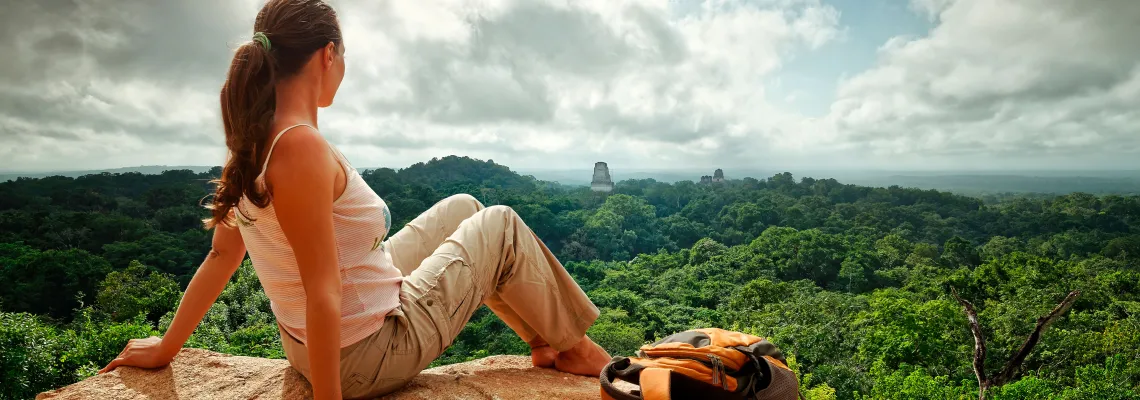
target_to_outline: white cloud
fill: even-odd
[[[350,115],[369,114],[356,127],[352,137],[384,149],[393,131],[418,132],[419,146],[433,146],[438,154],[492,152],[511,154],[508,164],[545,165],[552,158],[575,165],[596,158],[616,159],[652,148],[661,152],[631,161],[650,164],[668,158],[704,161],[745,156],[733,144],[743,132],[754,142],[762,142],[774,132],[769,125],[782,111],[766,103],[764,86],[789,52],[817,47],[839,35],[837,10],[810,0],[769,4],[725,1],[709,3],[683,14],[664,1],[467,2],[425,1],[378,3],[366,12],[342,13],[352,59],[344,103],[352,109],[329,109],[330,119],[350,120]],[[397,154],[371,151],[356,156],[379,163]]]
[[[75,1],[13,1],[0,16],[0,52],[8,55],[0,60],[0,150],[0,170],[55,170],[159,164],[199,165],[217,163],[223,153],[217,109],[217,92],[229,61],[225,58],[241,29],[250,29],[253,17],[248,4],[233,1],[167,2],[87,0]]]
[[[808,119],[783,107],[799,98],[821,94],[773,90],[788,59],[861,33],[859,26],[844,26],[843,15],[821,0],[546,0],[444,0],[398,1],[334,0],[346,36],[348,71],[335,105],[320,112],[321,130],[359,166],[402,166],[451,153],[494,160],[512,167],[583,167],[602,160],[616,168],[724,165],[786,168],[805,166],[1018,166],[1056,162],[1124,165],[1140,155],[1140,40],[1140,1],[912,0],[909,7],[937,24],[928,35],[891,38],[878,49],[878,63],[839,82],[828,116]],[[144,164],[212,164],[221,162],[224,149],[216,99],[234,45],[248,39],[259,1],[44,1],[7,5],[0,24],[0,74],[0,169],[94,168]]]
[[[335,106],[321,112],[323,131],[360,165],[400,166],[452,153],[493,158],[512,166],[578,165],[599,159],[659,166],[666,162],[728,161],[745,155],[741,143],[781,143],[779,122],[793,117],[765,101],[765,82],[791,52],[815,49],[840,35],[838,11],[815,0],[767,1],[710,1],[689,9],[667,0],[610,1],[446,0],[381,2],[341,0],[332,2],[340,14],[348,48],[348,72]],[[137,2],[125,7],[101,0],[72,3],[23,3],[5,14],[14,41],[0,46],[22,56],[0,62],[7,79],[0,78],[0,140],[11,144],[31,138],[55,137],[54,142],[32,141],[72,155],[72,162],[88,167],[113,166],[140,158],[125,152],[141,150],[134,143],[156,146],[145,163],[167,163],[172,155],[157,151],[165,144],[200,144],[199,163],[217,163],[222,141],[215,98],[233,45],[246,39],[257,6],[251,2]],[[0,167],[7,169],[57,168],[61,164],[46,147],[12,153]],[[121,146],[91,146],[89,140],[119,140],[132,137]]]
[[[1013,164],[1031,162],[1041,166],[1072,159],[1095,163],[1097,167],[1134,165],[1140,149],[1140,116],[1135,105],[1139,104],[1140,66],[1140,1],[1017,1],[959,0],[951,2],[917,2],[939,11],[940,23],[927,37],[892,40],[881,49],[879,64],[841,83],[829,119],[845,142],[854,147],[873,152],[872,159],[893,160],[903,157],[947,160],[965,154]]]

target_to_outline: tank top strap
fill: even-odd
[[[296,124],[285,128],[276,134],[267,152],[263,165],[257,178],[260,179],[264,174],[268,165],[273,150],[276,144],[283,134],[295,127],[302,126],[307,126],[315,130],[318,130],[311,125],[302,123],[303,124]]]
[[[334,156],[345,171],[347,173],[349,170],[354,168],[348,160],[338,148],[326,139],[326,143]]]

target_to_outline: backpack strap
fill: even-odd
[[[601,399],[606,400],[672,400],[672,391],[673,373],[670,369],[651,367],[646,367],[630,362],[626,357],[615,357],[614,361],[607,365],[601,376]],[[619,377],[625,381],[638,384],[641,389],[632,393],[621,390],[614,385],[614,380]],[[615,360],[619,358],[623,360]]]
[[[628,357],[616,356],[603,368],[600,378],[601,388],[601,398],[604,400],[643,400],[640,394],[635,394],[624,391],[616,387],[614,384],[615,379],[620,379],[628,382],[635,383],[639,382],[640,374],[645,368],[638,364],[633,364]]]
[[[748,368],[752,375],[751,381],[747,383],[748,387],[744,393],[754,393],[755,399],[761,400],[772,399],[804,399],[803,394],[799,392],[799,384],[797,376],[788,366],[786,360],[778,348],[766,341],[762,341],[748,346],[738,346],[733,348],[746,354],[754,364]]]
[[[645,366],[634,362],[629,357],[615,356],[600,374],[600,384],[601,400],[661,400],[699,398],[706,400],[745,400],[740,393],[726,391],[717,386],[713,386],[667,368]],[[639,385],[639,390],[627,392],[614,385],[616,379]]]

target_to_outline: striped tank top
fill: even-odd
[[[391,227],[390,213],[386,204],[363,180],[359,173],[332,144],[325,142],[344,171],[347,181],[343,194],[333,202],[333,225],[342,285],[340,347],[347,347],[380,329],[388,312],[398,307],[402,274],[393,264],[391,256],[382,245]],[[249,202],[243,195],[235,208],[235,218],[253,266],[269,300],[272,311],[283,329],[302,343],[306,343],[306,296],[294,254],[277,220],[272,201],[263,209]],[[282,135],[294,127],[311,125],[299,124],[284,129],[276,135],[270,147],[261,171],[255,181],[264,190],[264,176],[273,148]]]

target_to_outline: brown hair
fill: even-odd
[[[268,191],[260,192],[253,182],[261,172],[259,161],[268,144],[276,106],[276,82],[298,73],[313,53],[332,42],[337,46],[341,46],[341,34],[336,14],[332,7],[320,0],[269,0],[258,13],[254,25],[255,36],[264,34],[266,41],[251,40],[241,45],[234,54],[228,74],[220,93],[221,114],[229,156],[218,179],[211,181],[217,185],[211,204],[207,206],[212,212],[212,217],[203,221],[207,230],[220,223],[233,226],[227,215],[243,195],[251,202],[259,207],[266,207],[271,198]]]

